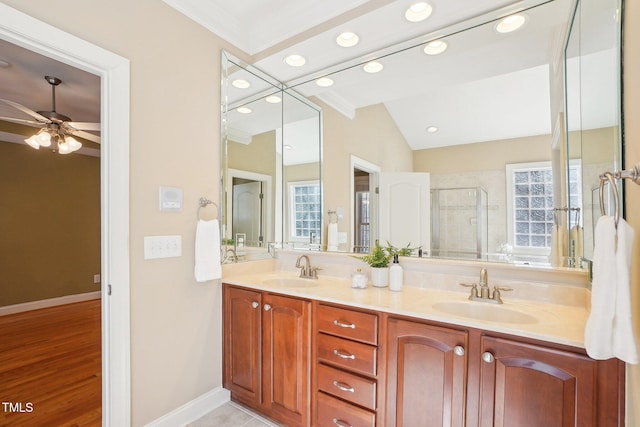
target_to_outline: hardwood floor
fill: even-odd
[[[57,426],[101,426],[101,325],[100,321],[101,301],[97,299],[89,301],[4,316],[0,316],[0,426]]]

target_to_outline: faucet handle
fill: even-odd
[[[312,267],[309,272],[309,276],[316,279],[318,278],[317,274],[318,270],[321,270],[321,268],[317,267]]]
[[[496,286],[494,288],[492,299],[498,303],[499,304],[503,303],[502,299],[501,298],[501,291],[513,291],[513,288],[508,287],[504,287]]]
[[[477,298],[478,296],[478,291],[477,284],[475,283],[471,284],[459,283],[459,285],[464,287],[471,288],[470,294],[470,298]]]

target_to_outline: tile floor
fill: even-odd
[[[280,427],[280,426],[233,402],[229,402],[212,411],[201,418],[190,424],[186,427],[247,427]]]

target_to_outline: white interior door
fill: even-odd
[[[263,241],[263,222],[262,183],[257,181],[233,185],[233,236],[237,233],[246,233],[246,244],[250,246],[261,246]]]
[[[430,250],[430,177],[428,173],[399,172],[379,173],[379,234],[380,244],[384,246],[387,241],[396,247],[402,248],[408,245],[415,247],[421,246],[425,254]]]

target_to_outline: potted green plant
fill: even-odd
[[[388,283],[388,272],[389,270],[388,265],[392,257],[380,244],[377,240],[370,253],[358,258],[360,259],[368,264],[371,268],[371,281],[373,286],[378,287],[386,287]]]
[[[387,245],[385,249],[391,258],[396,254],[399,256],[410,256],[414,251],[418,250],[422,247],[420,246],[412,248],[410,247],[411,243],[406,246],[402,248],[398,248],[394,246],[387,240]]]

